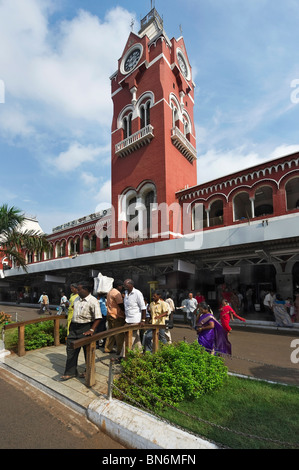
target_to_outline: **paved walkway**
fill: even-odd
[[[54,395],[59,399],[84,412],[92,401],[100,397],[106,397],[108,393],[108,383],[109,365],[112,354],[106,354],[100,349],[96,351],[96,383],[94,387],[87,389],[84,378],[74,378],[64,382],[59,382],[59,377],[63,375],[66,359],[66,345],[60,345],[27,352],[25,356],[19,357],[13,354],[0,358],[0,367],[9,367],[9,369],[45,391]],[[299,338],[299,331],[279,332],[271,333],[266,331],[254,333],[250,328],[236,329],[237,325],[233,325],[234,329],[230,339],[233,347],[233,356],[240,356],[241,360],[235,357],[226,360],[229,370],[242,374],[289,384],[299,386],[299,364],[291,364],[290,357],[291,350],[290,346],[291,340],[295,337]],[[177,324],[171,332],[173,341],[184,340],[191,342],[196,340],[196,333],[186,325]],[[20,320],[26,320],[38,317],[36,309],[20,306],[5,306],[0,304],[0,309],[10,313],[17,312]],[[79,356],[79,372],[83,372],[85,365],[82,349]],[[115,366],[115,372],[119,371],[119,366]]]
[[[96,382],[95,386],[91,388],[87,388],[85,384],[85,379],[77,377],[63,382],[59,381],[60,376],[63,375],[66,359],[66,348],[64,344],[57,347],[53,346],[33,351],[27,351],[25,356],[20,357],[15,354],[11,354],[0,359],[0,365],[7,366],[12,371],[26,379],[30,382],[39,386],[45,391],[47,390],[63,401],[70,401],[71,405],[84,411],[93,400],[101,396],[106,396],[108,392],[108,380],[110,357],[115,355],[109,354],[105,354],[100,350],[96,350]],[[79,373],[84,371],[85,364],[83,351],[81,350],[79,357],[78,367]]]

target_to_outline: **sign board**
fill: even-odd
[[[226,275],[224,274],[229,275],[240,274],[241,270],[241,268],[239,267],[224,267],[223,269],[223,273],[221,274]]]
[[[173,266],[174,271],[178,271],[187,273],[191,274],[195,274],[196,265],[192,263],[187,262],[182,260],[174,260],[174,268]]]
[[[66,278],[65,277],[61,277],[52,275],[45,275],[45,282],[51,282],[60,283],[64,284],[66,282]]]

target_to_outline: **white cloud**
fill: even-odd
[[[288,155],[290,155],[294,153],[299,152],[299,144],[297,145],[283,145],[279,146],[276,148],[274,150],[271,154],[270,157],[274,159]]]
[[[100,189],[95,198],[96,202],[96,205],[95,212],[99,212],[100,211],[108,208],[111,207],[111,181],[109,180],[102,184]]]
[[[57,123],[56,131],[59,135],[61,127],[66,128],[72,133],[76,133],[81,128],[79,121],[97,122],[109,129],[112,111],[109,76],[116,70],[117,59],[121,54],[128,35],[132,14],[119,6],[108,12],[103,21],[90,13],[81,9],[73,19],[50,26],[50,8],[56,3],[45,0],[1,0],[0,5],[0,49],[1,77],[5,84],[7,101],[17,99],[25,116],[29,101],[38,110],[34,124],[38,128],[44,123],[48,124],[54,112]],[[77,126],[73,123],[78,120]]]
[[[98,183],[98,178],[93,175],[90,173],[83,172],[81,176],[81,178],[84,184],[89,187],[93,187],[97,185]]]
[[[34,127],[31,125],[30,120],[21,109],[17,106],[6,104],[1,107],[0,120],[0,129],[2,133],[3,137],[9,138],[18,136],[25,137],[31,137],[34,133]]]
[[[262,161],[258,153],[252,152],[247,153],[244,147],[238,148],[223,152],[212,149],[207,151],[206,154],[200,156],[198,163],[198,184],[204,183],[218,178],[250,167],[261,163]],[[265,160],[269,160],[269,158],[265,158]]]
[[[61,152],[57,158],[51,161],[52,165],[56,168],[61,171],[70,171],[74,170],[79,167],[83,164],[87,162],[92,162],[97,157],[101,154],[102,148],[95,148],[90,145],[88,146],[84,146],[76,142],[71,144],[68,150],[64,152]],[[85,175],[84,180],[87,179]]]

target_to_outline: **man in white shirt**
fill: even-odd
[[[267,293],[264,298],[264,304],[265,310],[268,314],[269,313],[273,314],[273,303],[275,299],[275,296],[273,291],[271,291]]]
[[[58,314],[62,313],[66,313],[67,312],[67,308],[69,304],[68,300],[64,292],[61,292],[60,309]]]
[[[146,306],[144,300],[143,294],[139,290],[134,287],[134,281],[131,279],[126,279],[124,282],[124,287],[126,290],[124,299],[125,319],[126,323],[131,325],[135,324],[138,325],[142,322],[145,322],[146,316]],[[133,331],[133,337],[132,350],[135,346],[142,351],[142,348],[139,329]],[[124,347],[123,347],[121,355],[123,358],[124,354]]]
[[[188,298],[186,301],[186,307],[187,317],[191,324],[191,327],[195,328],[196,318],[196,313],[198,304],[197,300],[193,297],[193,293],[189,293]]]

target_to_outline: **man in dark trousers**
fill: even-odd
[[[69,345],[72,341],[93,335],[102,317],[99,302],[91,293],[92,289],[91,284],[87,281],[80,281],[77,285],[77,290],[79,297],[75,299],[73,316],[70,325],[69,334],[67,338],[67,360],[64,375],[59,379],[63,381],[68,380],[78,375],[77,368],[79,352],[81,348],[74,349]]]

